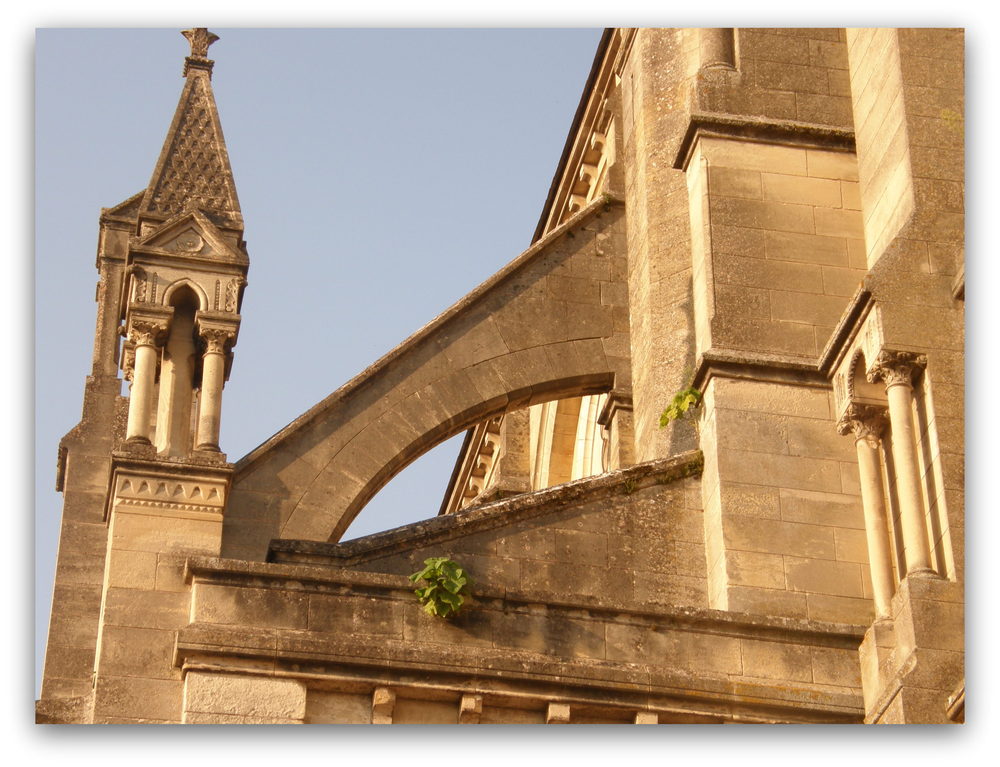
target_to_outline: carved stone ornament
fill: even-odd
[[[194,28],[181,31],[181,33],[189,42],[191,49],[191,57],[207,58],[209,46],[221,38],[205,28]]]
[[[134,264],[129,267],[129,272],[132,276],[134,289],[133,292],[133,301],[139,303],[144,303],[147,299],[147,282],[145,270]]]
[[[204,341],[206,345],[205,354],[212,353],[224,354],[226,350],[226,345],[234,339],[235,333],[233,329],[213,328],[204,328],[199,331],[199,335]]]
[[[204,245],[204,241],[198,233],[189,229],[180,234],[171,245],[171,249],[177,251],[187,253],[198,253]]]
[[[128,336],[129,342],[135,346],[141,346],[143,345],[154,346],[158,345],[159,341],[166,335],[167,329],[167,323],[161,320],[139,319],[133,319],[130,324]]]
[[[226,288],[225,307],[226,312],[237,312],[237,305],[239,290],[246,282],[244,278],[239,276],[230,280]]]
[[[135,360],[135,351],[134,347],[126,346],[123,351],[122,369],[125,380],[129,381],[133,380]]]
[[[879,353],[873,366],[866,374],[866,379],[871,383],[881,380],[887,388],[897,385],[903,385],[912,386],[914,371],[926,367],[927,360],[925,355],[912,352],[884,351]]]
[[[888,421],[887,408],[851,403],[837,425],[838,434],[845,435],[851,431],[857,441],[864,440],[872,448],[878,447]]]

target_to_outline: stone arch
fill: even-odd
[[[163,294],[162,302],[164,306],[171,306],[174,294],[183,287],[187,287],[196,295],[201,312],[211,309],[206,292],[197,282],[185,277],[177,280],[172,283],[164,289]]]
[[[869,366],[862,348],[857,348],[854,353],[848,371],[848,400],[853,403],[876,405],[887,407],[888,403],[885,392],[884,386],[868,381],[866,375]]]
[[[270,537],[337,541],[364,505],[392,477],[433,446],[480,421],[511,410],[554,399],[631,387],[623,209],[618,201],[600,199],[539,241],[480,287],[237,463],[223,543],[223,555],[260,556]]]

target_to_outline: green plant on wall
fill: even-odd
[[[424,559],[425,568],[409,576],[412,583],[423,581],[428,585],[417,588],[414,592],[423,606],[424,611],[433,616],[448,618],[456,614],[461,608],[469,595],[471,583],[467,573],[455,562],[445,557]]]
[[[661,413],[659,421],[660,428],[664,428],[673,421],[682,419],[686,416],[693,417],[693,412],[701,406],[702,400],[702,393],[693,387],[689,387],[676,392],[669,406]]]

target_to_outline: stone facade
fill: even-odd
[[[209,31],[192,29],[181,101],[148,188],[101,214],[97,336],[82,420],[59,444],[58,486],[65,498],[50,634],[37,722],[73,723],[924,723],[964,721],[964,366],[963,33],[944,29],[615,29],[604,34],[531,248],[438,317],[242,459],[231,464],[218,445],[221,398],[232,367],[248,264],[240,209],[212,91]],[[337,542],[363,507],[392,476],[435,444],[468,431],[438,517],[347,543]],[[451,620],[423,612],[406,577],[429,557],[454,558],[474,578],[470,603]],[[660,424],[661,411],[687,387],[702,396],[693,417]]]

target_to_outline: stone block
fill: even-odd
[[[112,548],[134,551],[210,556],[219,556],[222,531],[222,520],[187,519],[114,511],[111,525]]]
[[[193,591],[192,614],[193,620],[199,622],[242,625],[262,627],[306,629],[308,623],[308,595],[303,593],[273,589],[238,587],[201,583],[196,583]]]
[[[163,629],[175,629],[188,624],[190,596],[186,592],[166,592],[110,587],[106,590],[103,619],[105,626],[111,625],[144,628]]]
[[[810,177],[834,179],[846,181],[858,181],[858,165],[857,158],[853,153],[845,152],[830,152],[818,150],[806,150],[807,172]]]
[[[809,418],[787,418],[788,454],[852,462],[856,460],[856,448],[852,440],[837,433],[835,428],[830,422]]]
[[[805,387],[788,386],[758,381],[742,381],[722,379],[714,379],[711,385],[715,389],[718,408],[763,412],[820,419],[831,419],[830,397],[828,392]]]
[[[803,264],[787,261],[776,261],[759,258],[748,258],[726,254],[716,254],[714,260],[714,275],[717,285],[730,284],[818,294],[824,291],[823,273],[820,266],[811,264]]]
[[[861,565],[851,562],[832,562],[826,559],[811,559],[786,556],[784,561],[786,582],[789,590],[859,598],[864,598],[861,574]]]
[[[814,212],[815,216],[815,231],[816,235],[850,238],[862,237],[864,233],[864,225],[860,212],[856,210],[839,210],[823,208],[816,208]]]
[[[781,590],[734,586],[727,589],[728,609],[735,612],[751,613],[798,618],[807,617],[808,608],[805,594]]]
[[[111,587],[151,590],[156,587],[157,562],[157,554],[153,552],[133,551],[115,551],[108,564],[107,585]]]
[[[797,148],[754,142],[747,142],[713,138],[701,138],[698,144],[703,156],[708,160],[710,166],[720,166],[745,170],[800,175],[807,175],[806,150]]]
[[[777,320],[826,326],[835,326],[845,308],[846,302],[844,298],[839,296],[828,296],[771,290],[770,295],[770,306],[771,318]]]
[[[173,666],[172,658],[176,634],[176,630],[126,627],[105,624],[101,635],[100,656],[97,668],[99,676],[129,676],[169,680],[179,679],[180,671]]]
[[[870,624],[874,618],[874,606],[870,599],[811,593],[807,595],[808,607],[808,618],[814,620],[865,626]]]
[[[393,711],[392,724],[458,724],[458,706],[456,702],[425,700],[397,697]]]
[[[224,725],[228,724],[239,725],[277,725],[302,724],[302,720],[273,717],[244,716],[238,715],[214,713],[191,712],[184,714],[183,723],[197,725]]]
[[[765,258],[765,232],[755,228],[732,226],[713,223],[711,234],[711,248],[713,254],[726,253],[752,258]]]
[[[498,648],[509,648],[528,651],[563,658],[584,658],[603,659],[605,655],[605,627],[603,622],[576,620],[557,615],[535,615],[518,612],[498,616],[494,622],[494,646]]]
[[[810,647],[775,641],[758,641],[745,638],[741,640],[743,671],[743,676],[772,679],[778,679],[791,682],[813,682]]]
[[[841,185],[837,180],[770,173],[762,174],[763,199],[779,202],[835,208],[842,208]]]
[[[762,199],[761,173],[756,171],[749,171],[736,168],[718,167],[709,167],[709,182],[711,186],[711,193],[718,196],[737,197],[751,199]]]
[[[756,453],[719,448],[719,477],[725,481],[837,493],[842,491],[841,471],[838,462],[810,457]]]
[[[152,719],[180,723],[182,718],[184,683],[179,678],[170,680],[146,678],[113,676],[101,673],[96,680],[94,711],[95,717],[126,717],[136,719]]]
[[[720,497],[721,507],[725,514],[735,514],[776,520],[781,518],[778,488],[761,485],[745,484],[723,481],[720,485]]]
[[[371,719],[371,695],[308,689],[306,700],[306,712],[304,722],[310,724],[369,724]]]
[[[297,680],[268,677],[191,671],[186,674],[184,685],[184,711],[254,717],[265,720],[278,719],[302,720],[306,713],[306,686]]]
[[[826,266],[822,266],[821,284],[823,292],[829,295],[845,297],[852,297],[861,286],[864,274],[857,269]]]
[[[731,585],[758,587],[772,589],[786,589],[786,584],[784,564],[782,555],[733,550],[726,553],[726,569]]]
[[[480,719],[480,724],[545,724],[545,710],[532,710],[526,709],[484,705],[482,715]]]
[[[814,683],[848,687],[857,689],[861,687],[862,683],[857,650],[819,647],[810,647],[813,679]]]
[[[733,198],[713,198],[710,202],[710,213],[713,222],[729,226],[754,228],[777,232],[784,232],[814,234],[813,208],[807,205],[801,205]]]
[[[700,571],[689,576],[674,573],[652,572],[637,570],[634,574],[634,599],[641,604],[680,606],[707,606],[707,585],[703,558]]]
[[[829,236],[821,233],[813,234],[809,233],[771,231],[765,232],[765,256],[769,259],[824,265],[829,265],[845,267],[849,265],[846,236]],[[861,238],[859,232],[850,237]]]
[[[839,528],[834,530],[837,556],[837,560],[845,562],[853,562],[865,565],[869,563],[866,534],[863,530]]]

